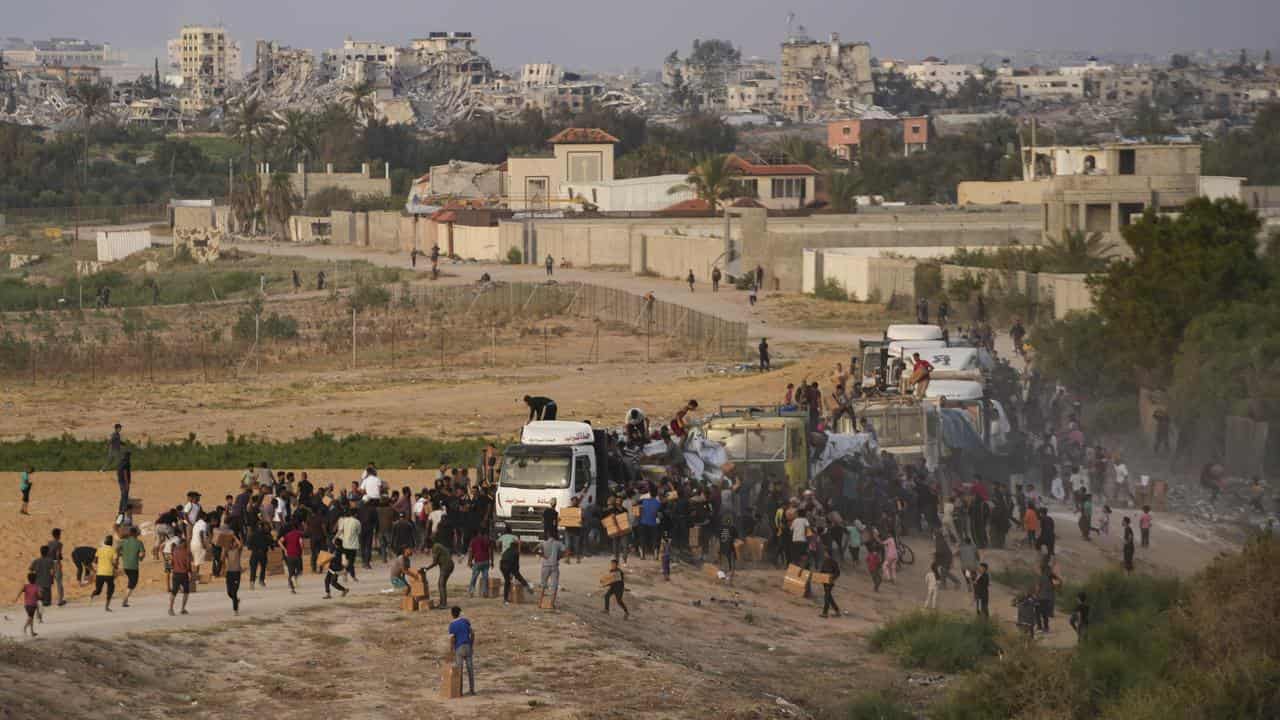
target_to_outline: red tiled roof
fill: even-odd
[[[815,176],[820,175],[819,171],[806,164],[760,164],[752,163],[736,155],[730,155],[727,162],[732,169],[744,176]]]
[[[620,142],[617,138],[598,128],[567,128],[548,139],[549,144],[612,144]]]
[[[430,217],[434,222],[441,223],[451,223],[456,221],[456,212],[452,210],[439,210]]]
[[[661,212],[707,212],[711,211],[711,206],[706,200],[699,198],[692,198],[674,204],[663,209]]]
[[[743,197],[736,200],[732,203],[732,207],[743,208],[764,208],[764,206],[756,200],[752,198]]]

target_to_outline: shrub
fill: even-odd
[[[814,296],[820,299],[834,301],[839,301],[844,302],[850,299],[848,293],[842,283],[833,278],[827,278],[822,284],[815,289]]]
[[[965,272],[961,277],[952,280],[947,289],[947,294],[953,302],[966,302],[975,294],[981,294],[984,284],[982,275]]]
[[[942,273],[940,265],[933,263],[919,263],[914,270],[914,289],[916,297],[935,297],[941,294],[943,288]]]
[[[861,695],[850,705],[848,716],[850,720],[914,720],[915,714],[904,705],[884,691],[871,691]]]
[[[511,247],[507,253],[506,260],[508,264],[517,265],[523,263],[523,253],[519,248]]]
[[[975,617],[963,617],[933,612],[917,611],[897,618],[879,629],[871,636],[871,648],[894,654],[905,668],[922,668],[945,672],[954,672],[971,667],[981,659],[996,655],[999,649],[996,642],[998,631],[995,625],[986,619]]]
[[[390,303],[391,295],[387,289],[379,285],[365,282],[359,282],[349,297],[350,307],[358,312],[362,312],[368,308],[385,307]]]

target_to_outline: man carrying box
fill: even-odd
[[[454,605],[451,609],[452,621],[448,627],[448,632],[450,636],[453,650],[453,663],[456,671],[460,673],[465,664],[468,676],[470,696],[475,694],[473,659],[474,633],[469,620],[461,616],[462,612],[461,608]]]

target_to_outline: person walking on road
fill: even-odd
[[[983,617],[989,617],[989,592],[990,584],[989,565],[984,562],[979,564],[979,571],[977,577],[973,583],[973,591],[977,614]]]
[[[758,346],[759,356],[759,368],[762,373],[771,369],[769,346],[766,338],[762,338]]]
[[[43,618],[40,606],[40,591],[35,572],[27,573],[27,581],[18,591],[15,601],[19,599],[23,601],[26,618],[22,630],[24,635],[29,631],[32,637],[38,636],[34,628],[34,624],[37,617],[43,623]]]
[[[181,614],[186,615],[190,613],[186,610],[191,586],[191,575],[194,566],[192,553],[189,547],[183,539],[179,536],[172,551],[172,571],[168,615],[174,615],[174,604],[180,590],[182,594]]]
[[[830,582],[823,583],[824,602],[821,617],[825,618],[829,616],[829,611],[834,611],[837,617],[841,616],[841,611],[833,597],[832,592],[836,580],[840,575],[839,557],[834,553],[828,552],[823,560],[822,571],[830,577]]]
[[[503,576],[503,596],[504,606],[510,603],[510,590],[513,579],[523,586],[526,591],[531,592],[531,586],[520,573],[519,561],[520,555],[520,544],[518,539],[508,528],[504,528],[504,532],[499,536],[497,543],[500,556],[500,570]]]
[[[629,619],[629,611],[623,599],[625,587],[625,577],[616,559],[610,561],[609,573],[613,576],[613,580],[607,587],[604,598],[604,613],[609,614],[611,600],[616,600],[617,604],[624,612],[624,619]]]
[[[233,535],[223,550],[223,569],[225,581],[226,593],[232,602],[233,614],[238,615],[240,599],[238,594],[243,570],[242,557],[243,545],[239,539]]]
[[[719,270],[718,266],[713,268],[711,275],[711,279],[713,292],[718,292],[719,286],[722,276],[720,269]]]
[[[335,538],[333,542],[335,549],[329,562],[325,577],[324,586],[325,593],[323,599],[331,599],[331,587],[341,591],[344,597],[350,592],[339,581],[343,572],[344,559],[348,557],[344,551],[342,538]]]
[[[20,481],[21,505],[19,513],[23,515],[29,515],[29,507],[30,495],[32,487],[31,476],[34,472],[32,465],[26,465],[20,476]]]
[[[110,604],[115,588],[115,576],[119,563],[112,536],[108,535],[104,538],[103,545],[98,548],[95,555],[96,569],[95,588],[90,597],[90,604],[100,594],[105,586],[106,594],[105,611],[111,612]]]
[[[355,565],[358,552],[360,548],[361,522],[356,518],[354,510],[348,509],[338,521],[336,527],[336,536],[335,545],[343,556],[347,574],[353,581],[358,582],[356,575]]]
[[[60,528],[54,528],[51,532],[51,539],[48,544],[49,554],[54,562],[54,580],[57,591],[57,605],[62,606],[66,604],[64,593],[63,580],[63,544],[61,540],[62,532]]]
[[[137,587],[139,578],[140,562],[146,557],[146,549],[144,543],[139,539],[140,529],[135,526],[130,529],[130,534],[119,542],[118,552],[121,566],[126,576],[126,592],[121,607],[128,607],[133,592]]]
[[[558,533],[553,532],[541,543],[539,551],[542,558],[540,578],[540,591],[544,597],[550,589],[551,603],[551,609],[555,609],[555,601],[558,593],[559,577],[559,564],[567,549],[563,542],[558,538]]]
[[[687,276],[686,280],[689,286],[691,293],[695,291],[695,276],[692,269],[690,269]]]
[[[554,269],[554,260],[551,254],[548,254],[546,257],[544,262],[546,275],[548,277],[552,277]]]
[[[469,694],[475,696],[474,669],[473,665],[474,655],[473,650],[475,637],[473,629],[469,620],[462,616],[462,611],[460,607],[454,605],[450,610],[453,619],[448,628],[453,650],[453,660],[455,668],[460,670],[465,666],[468,676]]]
[[[925,577],[926,583],[926,598],[924,606],[927,609],[936,610],[940,578],[939,575],[938,565],[935,561],[931,566]]]

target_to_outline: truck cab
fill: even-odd
[[[877,387],[884,389],[897,388],[901,372],[893,370],[905,349],[907,358],[917,349],[947,347],[942,328],[936,325],[892,324],[887,327],[881,340],[859,340],[859,355],[861,366],[862,385],[866,388]]]
[[[936,417],[929,412],[929,401],[921,402],[909,396],[878,398],[856,403],[853,410],[860,420],[865,419],[874,431],[879,449],[890,453],[902,465],[912,464],[920,458],[924,458],[929,469],[936,466],[941,452],[940,439]],[[840,433],[854,433],[855,429],[850,419],[845,415],[841,420],[837,429]]]
[[[926,393],[926,398],[941,401],[945,398],[945,407],[963,410],[967,415],[973,427],[989,451],[1002,455],[1006,450],[1007,436],[1012,428],[1001,403],[986,396],[985,385],[981,380],[953,379],[938,379],[931,381]]]
[[[581,507],[594,506],[603,498],[602,478],[598,468],[596,436],[591,426],[585,423],[566,421],[534,421],[523,427],[520,443],[508,446],[504,451],[499,473],[495,512],[498,521],[506,524],[521,541],[534,541],[542,539],[542,514],[554,498],[558,510],[570,506],[572,498],[580,498]]]
[[[707,439],[723,444],[729,462],[733,463],[747,487],[763,482],[762,488],[776,481],[784,481],[789,493],[801,492],[809,487],[809,461],[805,417],[798,413],[788,413],[774,406],[753,406],[749,407],[722,407],[719,413],[703,422],[702,428]]]

